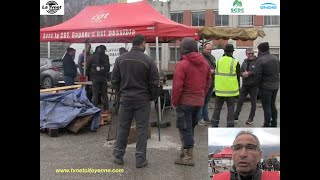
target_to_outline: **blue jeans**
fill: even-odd
[[[208,119],[208,105],[210,101],[210,100],[213,90],[211,91],[209,91],[205,98],[205,101],[203,106],[199,109],[198,116],[198,120],[204,119]]]
[[[183,143],[184,149],[188,149],[194,147],[194,129],[198,122],[197,116],[199,111],[200,106],[193,106],[185,105],[179,104],[181,105],[178,105],[176,110],[177,114],[177,119],[176,126],[179,130],[180,136],[182,136]]]
[[[262,88],[260,89],[261,95],[261,100],[264,112],[264,127],[270,127],[271,124],[271,127],[277,127],[277,112],[276,105],[275,103],[278,90],[279,89],[271,90]]]
[[[66,86],[74,85],[74,78],[70,76],[64,76],[65,87]]]

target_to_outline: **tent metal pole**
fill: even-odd
[[[175,65],[177,62],[177,48],[176,43],[177,45],[177,39],[175,42]]]
[[[160,142],[160,127],[161,117],[162,119],[161,114],[161,102],[160,102],[161,100],[159,95],[158,100],[158,124],[157,122],[158,126],[158,130],[159,140]],[[160,75],[160,67],[159,52],[159,48],[158,35],[156,38],[156,54],[157,66],[159,73],[159,77]],[[159,84],[160,86],[160,82],[159,80]]]
[[[50,42],[47,43],[48,47],[48,58],[50,58]]]

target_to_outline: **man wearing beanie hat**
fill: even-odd
[[[240,70],[239,61],[234,58],[233,55],[234,48],[232,44],[227,44],[224,49],[224,55],[220,59],[216,61],[215,78],[215,93],[216,95],[214,111],[212,117],[211,124],[212,122],[212,127],[218,127],[219,123],[221,110],[224,103],[226,100],[228,110],[227,117],[227,127],[234,127],[234,116],[235,102],[236,98],[239,94]]]
[[[194,166],[194,156],[193,152],[194,142],[194,128],[198,123],[197,113],[202,105],[203,107],[205,95],[208,93],[209,88],[211,84],[211,72],[210,67],[202,55],[198,53],[197,47],[197,43],[193,38],[187,37],[182,40],[180,45],[180,49],[182,56],[180,62],[176,66],[174,75],[173,79],[172,98],[172,103],[176,108],[177,116],[177,120],[176,125],[179,130],[182,145],[180,153],[178,157],[175,161],[176,164]]]
[[[92,55],[89,57],[87,67],[87,74],[90,74],[90,78],[92,82],[92,103],[97,107],[100,101],[103,106],[103,113],[107,113],[109,109],[108,103],[107,88],[107,77],[110,70],[109,56],[105,54],[106,48],[104,45],[101,45],[96,47],[96,52]]]
[[[264,123],[263,127],[277,127],[277,111],[275,103],[277,94],[280,84],[280,63],[279,59],[275,56],[270,54],[269,49],[269,42],[263,42],[258,45],[258,55],[257,59],[258,65],[258,72],[261,78],[260,83],[260,96],[264,112]]]

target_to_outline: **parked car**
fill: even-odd
[[[63,81],[63,60],[61,59],[54,59],[44,58],[40,58],[40,87],[47,88],[51,88],[59,84],[59,81]]]

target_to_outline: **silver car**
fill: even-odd
[[[54,87],[59,84],[59,81],[63,81],[63,60],[61,59],[56,59],[40,58],[40,87],[46,88],[50,88]]]

